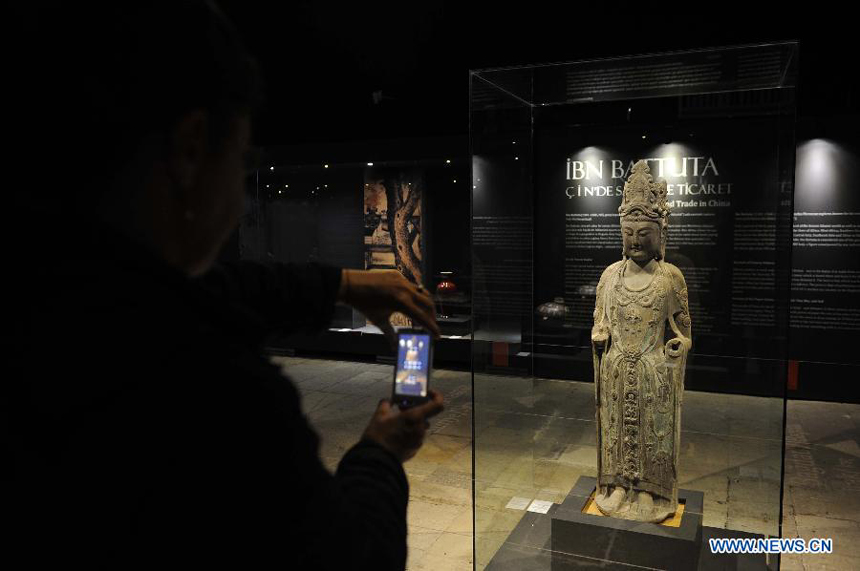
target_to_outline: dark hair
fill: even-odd
[[[78,203],[86,203],[109,187],[111,181],[134,155],[142,141],[153,134],[167,133],[185,113],[200,108],[208,110],[213,121],[213,139],[220,139],[233,118],[242,113],[251,113],[262,101],[262,84],[258,66],[241,41],[233,26],[216,5],[206,0],[154,0],[143,2],[97,2],[95,6],[73,2],[56,14],[58,29],[50,56],[64,82],[57,85],[54,113],[59,124],[59,152],[64,154],[59,163],[73,173]]]

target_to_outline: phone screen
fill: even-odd
[[[395,376],[395,394],[405,396],[426,397],[428,388],[428,377],[430,362],[430,334],[413,333],[399,334],[398,345],[397,368]]]

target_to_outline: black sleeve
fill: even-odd
[[[336,477],[341,490],[362,514],[362,523],[366,528],[363,558],[367,561],[375,561],[379,569],[404,569],[406,564],[406,516],[409,491],[408,484],[402,465],[391,453],[372,441],[363,440],[348,451],[338,466]]]
[[[330,570],[353,569],[383,571],[403,571],[406,565],[407,507],[409,492],[408,482],[401,462],[381,446],[369,441],[361,441],[348,450],[341,460],[335,475],[331,475],[319,460],[318,437],[302,416],[292,448],[297,472],[290,476],[295,489],[309,491],[305,497],[293,499],[292,505],[299,508],[291,514],[299,523],[298,527],[287,525],[288,533],[294,533],[293,563],[301,563],[294,568]]]
[[[294,509],[289,515],[296,519],[285,527],[295,544],[293,549],[295,569],[353,569],[383,571],[404,571],[406,563],[407,507],[409,492],[408,482],[401,462],[391,453],[372,441],[363,440],[351,447],[343,456],[333,476],[320,461],[319,437],[300,410],[298,392],[288,380],[276,388],[273,382],[268,387],[285,395],[284,419],[290,419],[289,444],[292,472],[282,474],[279,488],[287,481],[293,497],[283,504],[285,510]],[[295,497],[296,490],[303,490],[305,494]]]
[[[319,264],[276,264],[271,266],[247,261],[220,264],[198,280],[207,289],[228,303],[249,310],[260,320],[268,331],[288,334],[300,331],[315,332],[327,326],[333,316],[342,269]]]
[[[143,568],[154,568],[157,561],[166,559],[192,567],[247,568],[278,568],[312,570],[358,570],[403,571],[406,561],[406,517],[409,489],[403,466],[394,455],[373,442],[361,441],[345,453],[334,476],[321,462],[318,436],[300,410],[298,393],[289,381],[273,374],[271,366],[261,363],[255,376],[251,367],[242,367],[253,375],[229,386],[213,385],[212,377],[206,377],[207,391],[197,395],[193,423],[183,415],[172,415],[181,426],[164,437],[165,451],[158,447],[156,453],[174,458],[159,477],[157,489],[148,497],[141,518],[142,533],[137,544],[127,552],[131,558],[144,552]],[[229,367],[220,374],[233,377]]]

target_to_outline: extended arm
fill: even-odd
[[[276,264],[271,266],[249,261],[242,261],[219,265],[198,280],[207,289],[230,304],[250,310],[261,322],[267,333],[293,333],[301,330],[312,331],[321,329],[329,323],[333,315],[341,279],[341,269],[319,264]]]
[[[266,333],[290,333],[300,330],[318,330],[326,326],[332,318],[335,302],[343,302],[362,312],[369,320],[379,327],[393,345],[396,333],[388,320],[393,311],[399,311],[412,318],[436,336],[441,335],[436,321],[433,301],[428,292],[407,280],[396,270],[372,271],[341,269],[318,264],[299,265],[291,264],[277,264],[271,267],[251,262],[238,262],[221,266],[199,279],[206,288],[232,305],[250,309],[260,321]]]

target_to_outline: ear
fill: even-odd
[[[205,110],[197,109],[184,114],[168,134],[167,149],[167,173],[173,184],[174,190],[183,195],[196,186],[200,177],[209,148],[209,119],[208,114]]]

